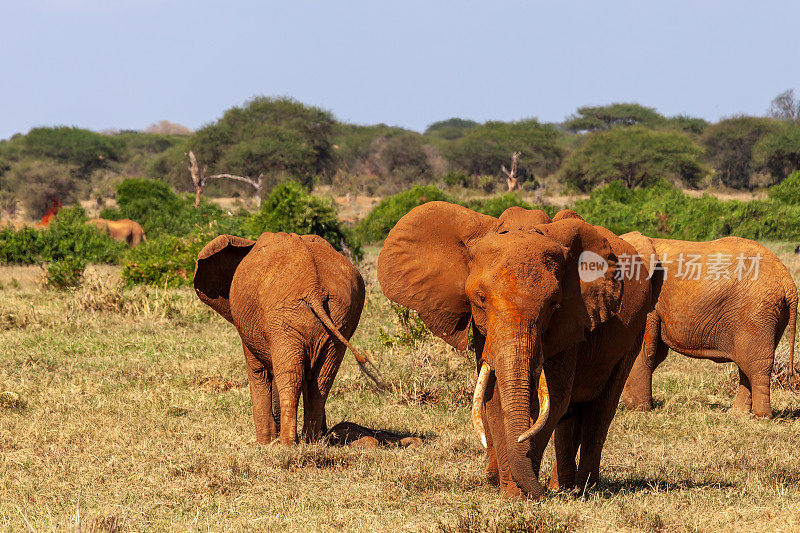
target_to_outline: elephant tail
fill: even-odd
[[[791,287],[787,292],[786,298],[789,305],[789,374],[789,384],[793,387],[796,383],[796,372],[794,362],[797,311],[798,301],[797,290],[792,280]]]
[[[328,330],[340,341],[347,346],[354,355],[361,370],[366,376],[372,380],[380,392],[386,389],[386,387],[380,373],[368,358],[355,349],[352,345],[342,334],[333,322],[328,314],[323,307],[321,302],[316,300],[310,301],[307,300],[308,305],[314,313]]]

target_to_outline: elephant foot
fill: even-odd
[[[501,499],[508,501],[524,501],[528,499],[525,493],[514,483],[510,482],[502,485],[499,494]]]
[[[575,479],[575,475],[573,474],[570,479],[567,479],[563,481],[556,475],[551,476],[548,486],[548,491],[559,492],[572,492],[576,491]]]
[[[641,399],[627,398],[623,397],[622,401],[626,408],[626,409],[634,411],[652,411],[653,407],[652,398],[646,399]]]
[[[487,465],[485,474],[487,482],[492,485],[499,486],[500,484],[500,476],[498,468],[496,463],[490,461]]]

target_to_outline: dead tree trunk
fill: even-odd
[[[198,209],[200,205],[200,199],[206,180],[205,173],[207,168],[204,164],[202,170],[198,164],[194,153],[190,150],[188,154],[190,163],[189,168],[192,180],[195,187],[195,208]]]
[[[517,178],[518,166],[518,162],[521,152],[515,152],[512,156],[511,171],[507,170],[503,164],[501,167],[502,171],[506,174],[506,178],[507,186],[509,191],[513,191],[520,188],[519,182]]]
[[[208,180],[224,178],[231,179],[244,182],[252,186],[255,190],[256,205],[260,209],[261,201],[261,195],[263,188],[263,174],[259,174],[258,178],[254,179],[248,177],[229,174],[220,174],[209,176],[206,175],[207,166],[200,167],[192,150],[187,153],[190,161],[189,168],[193,183],[195,187],[195,209],[199,208],[201,194]]]

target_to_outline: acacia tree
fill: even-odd
[[[227,174],[253,180],[248,176],[287,174],[307,186],[311,184],[315,176],[330,174],[333,168],[333,151],[332,138],[335,121],[330,113],[315,107],[307,106],[288,98],[256,97],[241,107],[232,107],[219,120],[198,130],[189,142],[188,148],[201,155],[209,170],[215,175]]]
[[[577,110],[577,114],[573,115],[563,124],[569,131],[589,131],[606,130],[616,126],[622,126],[643,125],[652,127],[664,122],[665,118],[653,108],[647,107],[634,103],[614,103],[603,106],[583,106]]]
[[[672,131],[655,131],[639,126],[617,128],[590,134],[583,144],[566,159],[561,171],[566,182],[581,191],[588,191],[596,186],[620,180],[629,188],[645,186],[664,178],[681,181],[694,187],[707,172],[701,162],[702,150],[687,135]]]

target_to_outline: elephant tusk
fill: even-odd
[[[549,415],[550,407],[550,401],[548,388],[543,368],[540,374],[538,387],[537,391],[539,400],[539,413],[537,419],[528,430],[518,437],[517,442],[521,443],[530,438],[540,431],[545,424]]]
[[[487,440],[481,414],[481,409],[483,400],[491,370],[491,368],[486,362],[482,362],[473,398],[472,411],[472,416],[474,428],[480,439],[484,447],[487,448]]]

